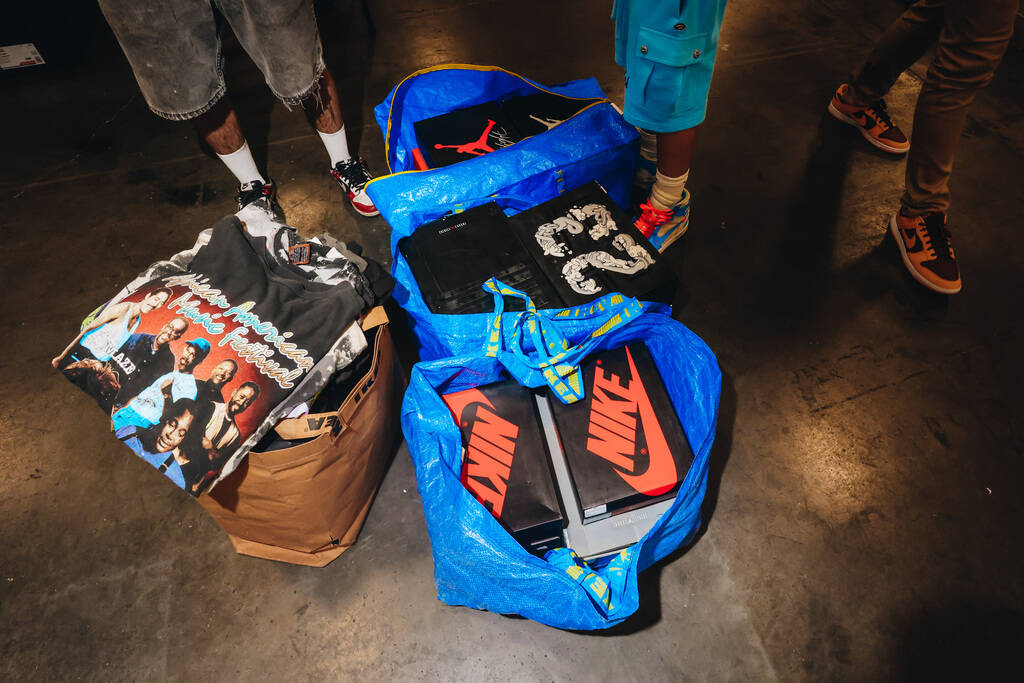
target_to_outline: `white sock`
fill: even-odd
[[[657,162],[657,134],[640,128],[640,156],[648,161]]]
[[[266,182],[258,170],[246,141],[241,148],[227,155],[217,155],[236,177],[240,184],[245,184],[253,181]]]
[[[689,171],[678,177],[668,177],[657,171],[653,186],[650,201],[655,208],[662,210],[669,210],[676,206],[681,200],[687,179],[688,179]]]
[[[330,163],[332,168],[340,162],[350,159],[352,155],[349,150],[346,133],[344,124],[336,133],[325,133],[321,131],[317,131],[322,140],[327,151],[330,157]]]

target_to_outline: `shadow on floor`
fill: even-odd
[[[1003,606],[963,602],[917,612],[905,623],[896,645],[896,678],[908,681],[959,681],[1004,680],[1014,677],[1010,672],[1019,670],[1020,653],[1024,651],[1024,612]]]

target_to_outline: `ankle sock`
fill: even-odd
[[[656,208],[662,210],[669,210],[676,206],[682,198],[688,177],[689,171],[678,177],[670,177],[662,174],[660,169],[656,174],[650,197],[651,204]]]
[[[352,155],[349,150],[346,133],[344,124],[336,133],[325,133],[321,131],[317,131],[322,140],[330,158],[330,164],[333,169],[340,162],[350,159]]]
[[[221,160],[236,177],[240,184],[245,184],[253,181],[266,182],[258,170],[246,141],[238,150],[226,155],[216,154]]]
[[[643,159],[657,163],[657,134],[640,128],[640,154]]]

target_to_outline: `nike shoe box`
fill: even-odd
[[[637,342],[590,356],[582,366],[586,398],[567,406],[552,397],[539,409],[567,515],[566,543],[586,559],[610,553],[637,541],[669,507],[693,461],[692,451],[652,357],[644,342]]]
[[[614,291],[643,300],[673,304],[678,279],[673,270],[663,260],[661,255],[633,225],[629,217],[614,203],[597,182],[591,182],[518,214],[509,219],[512,228],[547,278],[565,306],[578,306]]]
[[[532,391],[510,380],[442,395],[461,431],[463,444],[462,483],[526,550],[539,556],[550,550],[564,545],[562,533],[563,519],[544,438],[538,421],[536,401]]]
[[[474,105],[413,123],[420,155],[428,168],[438,168],[479,156],[516,143],[525,138],[545,131],[598,100],[569,98],[551,93],[542,92]]]
[[[398,240],[398,248],[409,264],[428,308],[435,313],[453,314],[490,312],[494,310],[494,296],[482,289],[482,284],[492,276],[513,287],[526,292],[539,308],[558,307],[560,302],[548,282],[519,240],[509,229],[508,220],[497,204],[492,202],[457,214],[452,214],[421,226],[411,235]],[[523,310],[524,302],[520,299],[506,298],[507,310]]]

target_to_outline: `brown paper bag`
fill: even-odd
[[[359,381],[336,413],[309,415],[281,421],[276,428],[282,439],[317,437],[295,447],[263,453],[251,452],[239,467],[199,501],[229,535],[237,553],[309,566],[325,566],[355,543],[400,433],[397,399],[401,388],[384,308],[372,309],[363,322],[364,331],[375,336],[374,356],[370,371]]]

